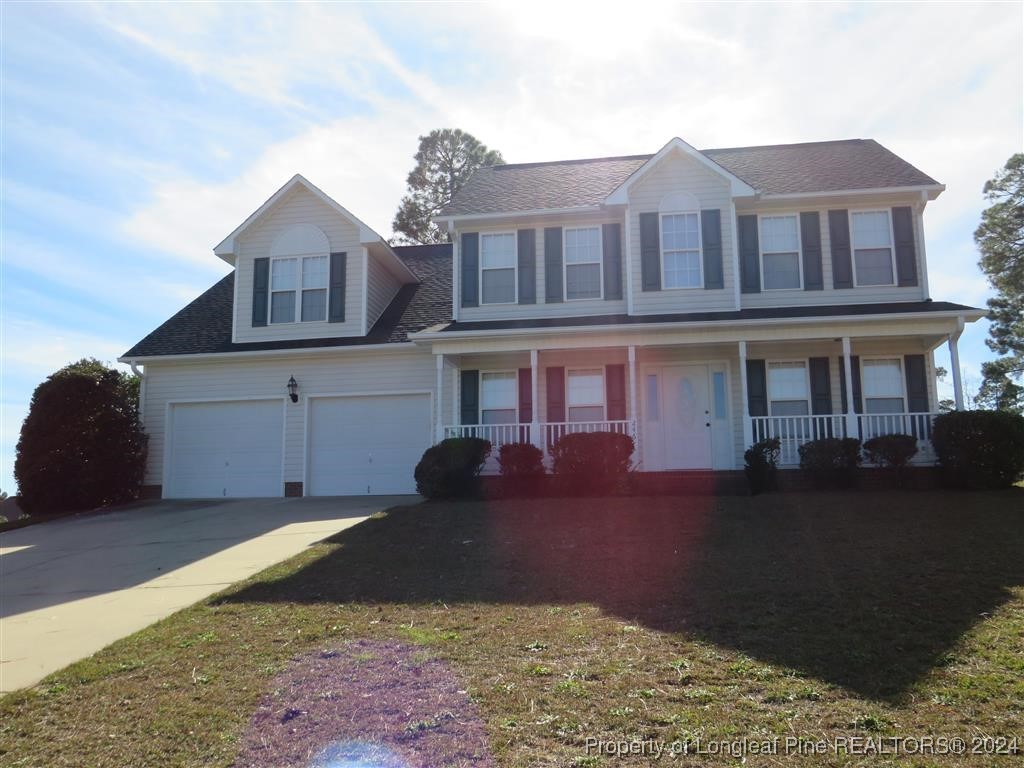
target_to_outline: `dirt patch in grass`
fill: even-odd
[[[760,738],[834,739],[852,736],[1024,736],[1024,493],[893,493],[770,495],[756,498],[541,500],[425,505],[391,510],[205,603],[186,610],[0,702],[0,761],[5,765],[242,765],[253,746],[250,737],[303,727],[309,692],[339,662],[352,691],[386,702],[385,670],[358,648],[403,648],[397,678],[416,668],[439,677],[444,704],[384,717],[388,734],[414,726],[432,740],[442,733],[437,714],[450,710],[468,724],[478,712],[492,757],[499,766],[648,765],[650,756],[602,757],[587,748],[588,739],[699,743]],[[986,766],[1014,760],[983,755],[919,755],[889,759],[902,765]],[[883,765],[884,759],[830,753],[812,758],[785,754],[754,764]],[[357,717],[358,726],[338,730],[343,749],[363,735],[366,747],[402,748]],[[281,681],[305,662],[310,682],[294,689]],[[452,741],[476,756],[476,730]],[[723,754],[702,758],[702,764],[735,764]],[[352,714],[354,704],[343,695],[336,712]],[[343,661],[318,656],[340,649]],[[249,731],[261,711],[269,720]]]

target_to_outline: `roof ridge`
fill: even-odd
[[[493,170],[499,170],[513,168],[524,168],[555,165],[561,165],[578,164],[624,160],[646,160],[651,158],[654,154],[638,154],[634,155],[628,155],[573,159],[563,160],[543,161],[520,163],[512,163],[490,166],[488,167]]]
[[[855,138],[853,139],[821,140],[817,141],[799,142],[760,145],[711,148],[697,150],[703,153],[716,152],[745,151],[748,150],[782,148],[832,145],[866,143],[870,142],[878,144],[874,139]]]

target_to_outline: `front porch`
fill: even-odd
[[[469,436],[485,438],[493,445],[493,457],[484,470],[489,474],[499,470],[496,458],[502,445],[523,442],[535,444],[550,462],[551,445],[567,433],[611,431],[632,436],[636,444],[635,468],[643,472],[727,471],[743,469],[745,448],[765,438],[780,438],[780,467],[798,466],[800,445],[825,437],[855,437],[863,441],[885,434],[910,434],[918,440],[917,465],[933,465],[932,425],[939,412],[933,352],[941,345],[948,345],[956,406],[962,408],[955,333],[924,333],[918,331],[826,338],[798,338],[791,333],[748,341],[675,344],[656,343],[535,349],[437,355],[439,392],[447,385],[450,394],[438,419],[436,439]]]

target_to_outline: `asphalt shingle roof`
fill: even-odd
[[[403,286],[366,336],[266,342],[233,343],[231,339],[234,272],[227,275],[125,353],[125,358],[283,349],[351,346],[407,342],[409,334],[451,319],[452,251],[450,244],[418,246],[399,246],[392,248],[421,282]]]
[[[795,144],[701,150],[703,154],[763,194],[785,194],[930,185],[939,183],[870,138]],[[478,169],[444,210],[442,215],[466,215],[600,205],[605,198],[654,155],[631,156],[505,165]]]

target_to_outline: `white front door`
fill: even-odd
[[[662,368],[662,397],[664,453],[665,469],[706,469],[712,466],[711,422],[708,368],[704,364]]]

